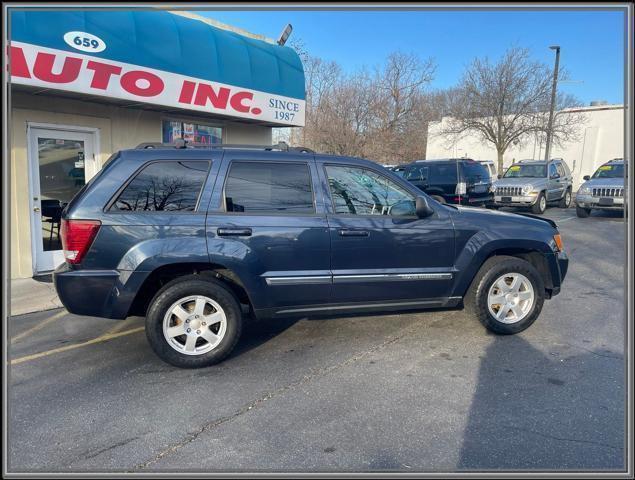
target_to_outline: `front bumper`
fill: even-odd
[[[74,270],[64,263],[53,272],[53,282],[58,295],[65,308],[72,314],[117,319],[122,319],[126,318],[137,293],[148,273],[111,270]]]
[[[551,275],[552,283],[550,291],[550,296],[554,296],[560,293],[563,282],[568,270],[569,260],[565,252],[555,252],[557,253],[550,254],[548,260]]]
[[[624,197],[596,197],[589,195],[577,194],[575,202],[576,206],[583,208],[613,210],[624,210]]]
[[[516,196],[504,196],[494,195],[494,204],[498,206],[530,206],[534,205],[538,197],[537,193],[536,195]]]

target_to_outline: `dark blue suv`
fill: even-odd
[[[501,334],[519,333],[533,323],[541,311],[544,299],[558,294],[569,264],[555,223],[547,219],[438,203],[413,185],[379,165],[366,160],[318,154],[281,145],[273,147],[194,147],[181,142],[177,145],[145,145],[116,153],[65,209],[61,229],[66,262],[54,272],[54,284],[64,305],[71,313],[120,319],[133,315],[146,316],[146,335],[154,351],[164,360],[179,367],[203,367],[225,359],[238,341],[244,316],[261,319],[285,316],[335,315],[343,313],[468,306],[488,329]]]

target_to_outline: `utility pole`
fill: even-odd
[[[553,80],[551,96],[551,102],[547,129],[545,153],[545,160],[549,162],[551,151],[552,133],[554,112],[555,108],[556,99],[557,83],[559,66],[560,46],[553,45],[548,48],[556,51],[555,62],[553,76]]]

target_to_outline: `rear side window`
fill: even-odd
[[[430,183],[435,183],[440,184],[449,183],[447,184],[457,183],[457,164],[440,164],[436,165],[431,165],[429,168]]]
[[[111,207],[110,211],[149,211],[190,212],[196,210],[200,193],[205,182],[210,165],[210,161],[157,161],[149,164],[128,184]]]
[[[428,167],[418,165],[414,165],[404,170],[403,178],[410,181],[422,181],[427,180],[428,176]]]
[[[462,164],[463,168],[463,177],[469,181],[482,181],[488,179],[490,176],[488,169],[483,165],[479,163],[475,162],[465,162]]]
[[[224,191],[226,211],[231,212],[262,214],[277,214],[281,213],[310,214],[315,212],[309,167],[306,163],[233,162],[228,173]]]

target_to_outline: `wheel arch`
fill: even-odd
[[[134,315],[145,316],[150,302],[158,290],[169,282],[178,278],[191,275],[199,275],[203,278],[210,277],[220,281],[232,291],[240,303],[246,305],[253,311],[253,305],[246,288],[239,276],[232,270],[221,264],[200,262],[182,262],[180,263],[170,263],[162,265],[153,270],[144,280],[137,292],[128,311],[128,316]]]

